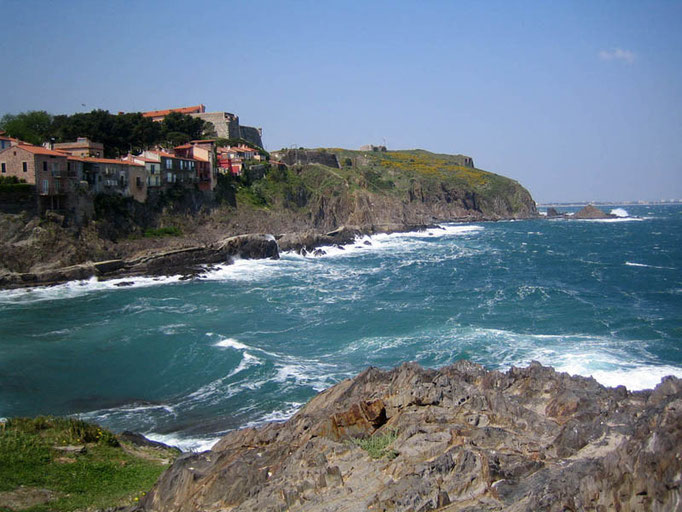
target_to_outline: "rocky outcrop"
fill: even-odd
[[[603,211],[593,205],[587,205],[572,216],[572,218],[577,219],[601,219],[616,218],[616,216],[612,214]]]
[[[164,275],[183,274],[190,275],[200,272],[204,265],[230,263],[235,257],[247,259],[264,258],[279,258],[279,249],[277,243],[271,235],[254,234],[229,237],[212,244],[194,246],[171,250],[151,252],[134,258],[109,260],[97,262],[92,262],[33,273],[10,273],[0,274],[0,287],[11,288],[58,284],[66,281],[88,279],[92,277],[108,279],[119,277],[146,275]]]
[[[351,380],[345,380],[315,397],[288,422],[230,432],[211,451],[179,457],[145,498],[137,510],[154,511],[424,511],[433,510],[454,511],[677,510],[682,502],[682,462],[679,449],[682,444],[682,381],[668,376],[654,391],[629,392],[623,387],[605,388],[592,379],[568,376],[536,363],[501,373],[464,361],[438,370],[424,369],[415,364],[405,364],[389,372],[370,368]]]

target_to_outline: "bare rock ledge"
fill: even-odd
[[[428,370],[410,362],[388,372],[372,368],[317,395],[289,421],[235,431],[223,438],[210,452],[182,455],[164,474],[136,510],[153,511],[412,511],[632,511],[636,510],[673,511],[682,507],[682,380],[667,376],[654,390],[630,392],[623,387],[605,388],[592,379],[568,376],[536,363],[503,373],[462,361],[439,370]],[[394,439],[384,458],[373,459],[357,442],[357,438]]]

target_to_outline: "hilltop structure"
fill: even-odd
[[[175,112],[189,115],[193,117],[199,118],[213,125],[216,137],[228,139],[243,139],[256,146],[263,147],[262,136],[262,128],[258,128],[247,126],[241,126],[237,115],[227,112],[206,112],[206,105],[200,104],[201,105],[143,112],[142,115],[152,119],[153,121],[160,122],[170,113]]]

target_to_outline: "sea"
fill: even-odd
[[[618,218],[602,220],[546,219],[468,223],[445,223],[425,231],[359,237],[352,246],[323,248],[325,254],[313,257],[284,252],[279,260],[240,260],[205,273],[201,278],[183,282],[179,276],[74,282],[46,288],[0,291],[0,416],[70,415],[99,423],[117,432],[129,429],[185,450],[204,451],[230,430],[288,419],[316,393],[371,366],[388,369],[410,360],[434,369],[464,359],[501,371],[538,361],[570,374],[590,376],[606,386],[624,385],[631,390],[653,388],[667,375],[682,377],[682,205],[608,207]],[[570,213],[578,208],[557,208]]]

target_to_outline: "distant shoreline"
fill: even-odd
[[[648,202],[630,201],[623,201],[603,202],[599,201],[591,202],[556,202],[536,203],[536,207],[582,207],[591,204],[597,206],[655,206],[678,205],[682,205],[682,200],[677,200],[673,201],[652,201]]]

